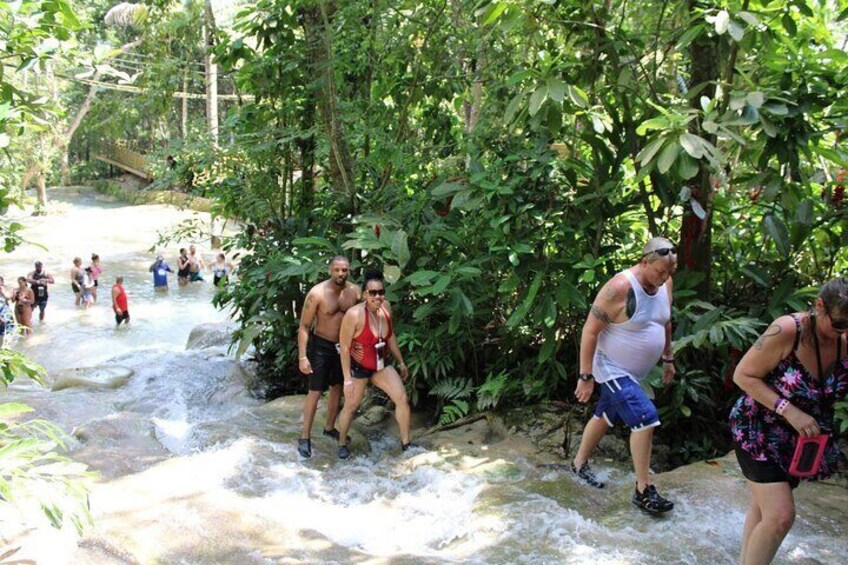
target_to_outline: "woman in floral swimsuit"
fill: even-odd
[[[735,404],[730,415],[731,431],[739,464],[748,482],[752,497],[743,532],[741,561],[743,565],[754,565],[770,563],[792,525],[795,515],[793,491],[799,480],[788,472],[798,438],[832,434],[834,430],[834,403],[845,397],[848,390],[848,359],[845,333],[848,329],[848,277],[841,277],[830,281],[823,286],[811,311],[783,316],[774,321],[741,360],[734,374],[734,381],[745,393]],[[825,478],[834,472],[840,452],[832,437],[828,442],[819,472],[813,479]]]

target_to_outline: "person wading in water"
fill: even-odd
[[[336,256],[331,261],[328,268],[330,278],[314,286],[307,294],[302,311],[298,333],[299,371],[308,377],[308,390],[303,409],[303,425],[301,437],[298,442],[298,454],[307,458],[312,456],[311,431],[319,400],[325,391],[329,390],[326,425],[322,434],[337,440],[340,433],[334,428],[342,393],[342,374],[339,353],[339,332],[345,313],[359,301],[361,294],[358,286],[348,281],[350,265],[346,257]]]
[[[391,314],[385,301],[385,291],[381,273],[371,272],[365,275],[364,293],[365,301],[348,310],[343,319],[340,333],[341,359],[344,382],[345,403],[340,419],[338,458],[345,459],[350,457],[347,434],[354,416],[361,402],[369,382],[384,391],[395,406],[395,415],[399,428],[402,450],[406,451],[411,447],[418,447],[410,442],[410,408],[404,383],[409,373],[401,354],[393,328]],[[399,363],[400,373],[392,366],[386,363],[386,348],[390,351],[394,359]]]
[[[582,435],[580,446],[572,464],[572,470],[585,482],[597,488],[603,487],[588,464],[589,456],[609,428],[620,421],[630,428],[630,446],[636,478],[636,487],[631,503],[649,513],[658,514],[670,511],[675,505],[658,494],[649,475],[653,430],[660,422],[656,408],[639,384],[662,357],[664,383],[669,384],[675,375],[671,331],[672,276],[677,264],[676,248],[665,238],[655,237],[648,241],[638,263],[616,275],[604,285],[596,297],[582,331],[580,354],[580,370],[575,396],[579,402],[588,403],[596,382],[600,388],[600,399]]]

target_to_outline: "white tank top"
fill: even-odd
[[[647,294],[629,268],[622,272],[628,279],[635,294],[636,302],[635,312],[627,322],[610,324],[600,332],[593,360],[593,373],[596,381],[600,383],[627,376],[639,383],[657,363],[665,346],[665,325],[670,320],[671,310],[666,282],[654,295]]]

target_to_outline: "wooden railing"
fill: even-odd
[[[150,171],[148,162],[145,156],[130,148],[130,144],[122,140],[116,141],[102,141],[98,146],[94,155],[95,158],[118,167],[144,179],[149,180],[154,179]]]

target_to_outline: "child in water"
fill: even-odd
[[[92,271],[92,267],[86,267],[84,277],[82,288],[82,301],[85,309],[88,309],[94,301],[94,279]]]

